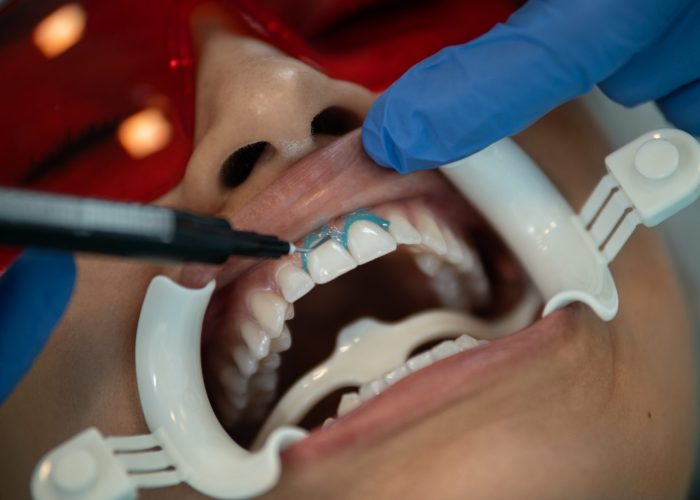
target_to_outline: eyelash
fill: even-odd
[[[25,185],[32,184],[48,174],[65,167],[71,160],[90,149],[96,147],[114,137],[121,119],[117,118],[90,124],[75,135],[69,130],[62,141],[40,160],[34,162],[25,170],[25,174],[19,184]]]

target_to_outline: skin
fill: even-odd
[[[361,439],[319,461],[315,455],[290,452],[281,482],[266,498],[682,498],[690,477],[695,434],[694,370],[689,324],[674,269],[658,236],[652,230],[638,229],[611,267],[620,293],[620,312],[613,322],[604,323],[585,307],[575,306],[568,320],[556,326],[566,333],[550,349],[515,367],[513,373],[491,379],[482,391],[455,398],[426,417],[374,439]],[[316,223],[265,216],[266,210],[250,208],[276,183],[281,183],[294,162],[332,140],[309,135],[309,124],[315,115],[332,104],[363,116],[374,96],[357,86],[333,80],[263,44],[229,33],[206,17],[196,31],[200,42],[195,149],[181,184],[158,203],[229,217],[241,225],[262,231],[274,229],[283,235],[296,235],[314,227]],[[122,260],[79,257],[79,281],[69,310],[30,372],[0,410],[0,439],[2,443],[3,491],[13,498],[27,497],[31,470],[43,453],[89,426],[97,426],[106,436],[147,433],[138,401],[133,359],[135,326],[146,285],[158,272],[177,276],[181,270]],[[577,209],[602,175],[603,157],[611,150],[583,109],[574,103],[554,111],[516,138],[572,204]],[[273,145],[245,183],[234,189],[223,188],[218,179],[221,162],[239,146],[263,140]],[[142,498],[195,498],[199,495],[184,485],[168,490],[142,491]],[[287,186],[301,200],[327,195],[318,184]],[[340,203],[350,188],[338,185],[329,203]],[[297,219],[310,218],[300,200],[299,206]],[[369,189],[375,181],[371,175],[362,179]],[[377,176],[399,175],[377,169]]]

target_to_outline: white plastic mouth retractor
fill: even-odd
[[[575,301],[580,301],[588,305],[604,320],[611,320],[618,311],[618,296],[612,276],[607,265],[617,254],[638,224],[653,226],[670,217],[697,199],[700,194],[700,146],[695,138],[680,130],[664,129],[646,134],[608,156],[605,161],[609,174],[604,176],[577,217],[562,196],[527,155],[511,139],[505,139],[470,157],[442,167],[444,173],[482,212],[521,261],[546,301],[544,315]]]
[[[379,378],[408,360],[414,350],[427,342],[455,338],[461,333],[467,333],[483,340],[493,340],[524,328],[529,325],[541,306],[539,294],[530,287],[520,303],[503,317],[492,321],[488,321],[456,312],[443,310],[424,311],[413,315],[397,323],[384,323],[368,317],[358,319],[347,325],[338,334],[334,351],[328,358],[309,371],[287,390],[267,419],[254,444],[254,449],[263,444],[269,435],[280,426],[297,423],[321,400],[336,390],[352,386],[360,386]]]
[[[200,339],[204,314],[214,288],[214,281],[199,291],[182,287],[160,275],[151,282],[144,301],[138,326],[136,345],[136,362],[139,393],[145,418],[151,434],[139,436],[104,438],[95,428],[87,430],[48,453],[35,468],[31,483],[32,496],[37,499],[119,499],[136,498],[137,488],[163,487],[185,482],[202,493],[213,497],[234,499],[254,497],[267,491],[277,483],[280,473],[280,450],[306,436],[306,432],[299,428],[285,427],[275,430],[261,450],[251,453],[237,445],[221,427],[208,402],[203,382],[200,358]]]

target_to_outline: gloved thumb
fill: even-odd
[[[73,290],[76,272],[75,264],[72,254],[33,250],[26,250],[0,278],[0,403],[2,403],[31,366],[66,308]]]

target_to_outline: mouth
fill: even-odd
[[[466,354],[482,357],[500,351],[498,337],[508,336],[532,323],[540,310],[539,300],[527,293],[530,285],[521,267],[482,217],[438,172],[423,172],[406,176],[378,168],[362,153],[358,133],[351,133],[302,160],[234,217],[234,226],[275,233],[306,247],[329,238],[308,255],[258,263],[236,261],[214,270],[189,272],[203,280],[216,275],[217,287],[206,313],[202,335],[202,363],[209,399],[221,424],[239,445],[249,447],[280,425],[301,425],[314,434],[336,432],[380,399],[385,401],[414,381]],[[371,349],[374,367],[368,371],[360,368],[367,361],[362,353],[347,357],[350,365],[359,367],[331,384],[312,374],[335,352],[344,351],[343,340],[353,343],[363,336],[383,347]],[[290,413],[289,402],[300,389],[308,395],[303,406]],[[320,379],[316,388],[299,389],[308,377]],[[437,392],[430,397],[438,403],[446,396]],[[377,331],[357,334],[368,324]],[[397,422],[391,411],[384,414],[387,421]],[[384,327],[394,331],[392,339],[382,333]]]

